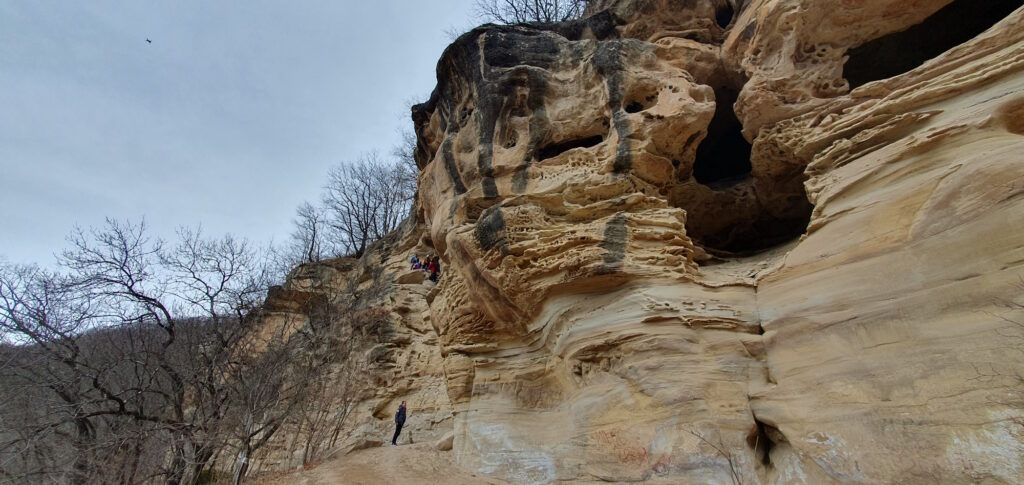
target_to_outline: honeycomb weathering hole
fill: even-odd
[[[849,58],[843,67],[843,76],[849,83],[852,89],[873,81],[890,78],[909,71],[952,48],[966,42],[990,28],[1022,5],[1021,0],[956,0],[919,23],[900,32],[892,33],[870,41],[848,51]]]

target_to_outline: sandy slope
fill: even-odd
[[[409,445],[387,446],[356,451],[347,455],[327,461],[307,470],[260,480],[257,483],[266,484],[330,485],[337,484],[422,484],[426,483],[445,484],[500,484],[505,482],[469,473],[460,469],[455,465],[453,452],[438,452],[431,443],[419,443]]]

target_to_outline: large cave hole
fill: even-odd
[[[737,97],[737,89],[726,87],[715,88],[716,102],[716,109],[706,135],[697,149],[693,170],[693,175],[697,182],[715,189],[725,188],[749,177],[752,169],[750,159],[752,146],[742,135],[742,126],[735,113],[733,107]]]
[[[723,75],[709,83],[715,91],[716,109],[706,135],[697,148],[692,173],[678,173],[680,184],[670,192],[670,203],[687,211],[686,233],[713,258],[700,264],[709,264],[727,258],[748,256],[785,244],[798,238],[805,233],[813,207],[808,200],[803,183],[806,179],[802,166],[785,161],[761,159],[767,169],[752,173],[752,147],[742,134],[743,126],[732,108],[745,80]]]
[[[844,66],[843,75],[852,89],[873,81],[890,78],[916,68],[946,51],[975,37],[1006,17],[1022,5],[1022,0],[955,0],[923,21],[900,32],[892,33],[868,42],[848,51],[849,58]]]

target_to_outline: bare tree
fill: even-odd
[[[369,244],[397,228],[399,223],[407,216],[414,193],[415,175],[406,164],[386,161],[374,151],[354,162],[341,164],[331,169],[323,198],[324,205],[329,215],[334,240],[349,254],[360,256]]]
[[[721,435],[717,431],[717,445],[700,433],[691,429],[687,429],[686,431],[697,438],[703,443],[714,449],[719,456],[726,460],[731,480],[734,485],[742,485],[740,474],[736,466],[736,461],[730,451],[729,453],[727,446],[722,443]]]
[[[230,379],[226,379],[231,393],[233,424],[231,431],[234,445],[237,449],[233,484],[238,485],[249,471],[251,462],[257,452],[273,438],[306,395],[306,375],[292,365],[299,351],[295,342],[287,337],[287,327],[281,326],[269,339],[251,338],[236,348],[236,357],[227,367]],[[314,371],[317,369],[301,369],[301,371]]]
[[[5,429],[6,438],[0,445],[3,456],[12,452],[22,455],[20,466],[10,467],[9,458],[4,460],[5,474],[24,479],[54,479],[60,477],[72,483],[85,483],[89,478],[90,455],[95,443],[96,420],[100,416],[89,406],[93,398],[81,384],[92,371],[79,340],[80,333],[88,329],[95,315],[88,302],[75,302],[58,275],[44,271],[34,266],[4,266],[0,272],[0,332],[3,340],[20,344],[25,350],[10,347],[4,358],[8,369],[4,383],[5,393],[25,401],[19,407],[27,412],[7,418],[19,424]],[[53,412],[40,413],[38,404],[46,403]],[[70,463],[60,463],[60,455],[70,458]],[[66,438],[68,446],[60,446],[60,437]],[[61,453],[48,454],[56,448],[63,448]]]
[[[392,157],[401,165],[405,165],[407,169],[402,175],[412,175],[413,179],[410,181],[414,187],[416,182],[415,177],[418,172],[418,169],[415,158],[415,154],[417,146],[417,139],[415,133],[408,128],[404,128],[397,131],[400,141],[392,147],[391,152]],[[412,104],[411,102],[407,105],[411,109]]]
[[[333,255],[334,252],[326,238],[327,218],[322,207],[315,206],[306,200],[296,210],[296,217],[293,221],[294,230],[291,235],[291,241],[294,247],[293,252],[302,255],[302,259],[294,264],[309,262],[318,262],[326,255]]]
[[[320,457],[323,452],[335,446],[347,419],[358,401],[365,398],[360,391],[372,388],[371,383],[376,378],[375,355],[370,349],[389,340],[391,330],[389,313],[380,307],[355,308],[352,301],[340,305],[336,298],[329,298],[332,303],[309,308],[310,324],[303,329],[302,337],[307,343],[303,357],[308,368],[318,368],[317,378],[307,381],[310,394],[300,410],[296,441],[303,445],[303,464]]]
[[[148,238],[145,224],[109,220],[103,228],[73,233],[61,258],[63,274],[0,262],[0,481],[90,483],[195,483],[208,478],[214,470],[232,470],[238,484],[283,429],[303,448],[304,461],[319,457],[335,443],[379,356],[386,354],[391,314],[365,305],[352,288],[308,300],[307,315],[283,326],[266,326],[264,300],[268,282],[265,261],[245,242],[226,236],[218,239],[204,238],[199,230],[181,229],[173,243]],[[377,187],[391,187],[394,193],[380,203],[397,203],[405,193],[395,189],[394,171],[369,179]],[[379,213],[388,224],[397,225],[397,211]]]
[[[552,23],[568,21],[582,17],[588,0],[476,0],[475,4],[478,16],[483,20],[505,24],[514,24],[532,22]]]
[[[19,356],[20,385],[41,391],[38,402],[57,401],[64,403],[38,417],[36,426],[22,427],[23,436],[13,443],[29,451],[61,444],[60,434],[74,432],[71,449],[55,455],[75,456],[72,465],[50,462],[43,476],[66,475],[71,482],[102,481],[134,481],[139,468],[146,468],[139,480],[153,480],[161,476],[168,483],[193,483],[224,443],[222,424],[227,416],[229,397],[223,370],[251,324],[253,311],[261,304],[266,286],[263,267],[245,242],[228,237],[217,240],[203,239],[198,231],[181,230],[175,246],[146,238],[145,225],[110,221],[100,230],[74,232],[69,240],[73,246],[60,258],[68,275],[50,274],[31,267],[4,268],[0,276],[0,324],[6,341],[21,344],[14,352]],[[134,457],[122,463],[126,471],[117,477],[96,478],[104,452],[134,450]],[[157,456],[157,463],[140,463],[144,456]]]

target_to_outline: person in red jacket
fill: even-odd
[[[440,268],[439,257],[435,256],[431,258],[429,266],[430,280],[436,283],[439,275]]]

